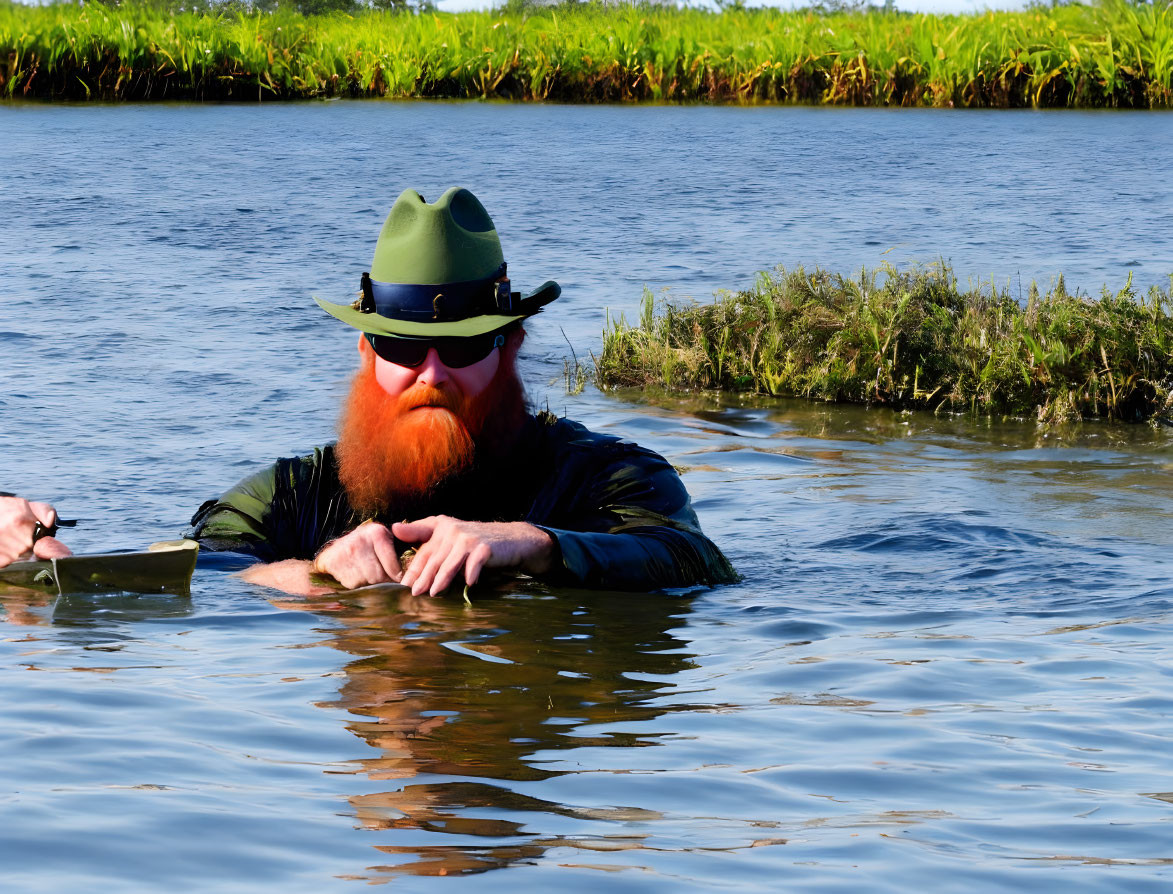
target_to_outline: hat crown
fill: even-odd
[[[406,190],[397,198],[380,232],[370,271],[362,275],[359,298],[340,305],[315,297],[315,301],[332,316],[367,334],[409,338],[469,337],[490,333],[540,312],[543,307],[559,297],[561,290],[556,282],[548,281],[527,294],[511,291],[510,281],[503,277],[505,267],[501,244],[492,220],[477,198],[465,188],[451,188],[431,205],[415,190]]]
[[[379,282],[430,285],[472,281],[491,277],[504,261],[500,240],[490,217],[477,198],[467,189],[454,187],[449,189],[434,203],[429,204],[416,190],[406,189],[397,199],[384,223],[377,242],[370,270],[371,278]]]

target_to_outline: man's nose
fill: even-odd
[[[416,382],[423,384],[436,387],[450,379],[448,368],[441,361],[435,348],[429,348],[426,357],[418,368]]]

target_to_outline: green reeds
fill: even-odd
[[[888,266],[850,279],[822,272],[784,271],[761,275],[755,289],[721,296],[710,305],[666,303],[657,313],[650,293],[645,294],[641,322],[633,328],[622,319],[608,326],[596,365],[596,383],[602,388],[659,386],[670,389],[721,389],[938,411],[1034,418],[1047,424],[1096,417],[1126,421],[1173,419],[1173,306],[1169,292],[1155,287],[1138,297],[1129,281],[1117,294],[1106,290],[1096,299],[1067,293],[1062,279],[1045,295],[1032,285],[1024,304],[993,284],[961,290],[949,268],[942,265],[903,271]]]
[[[826,103],[830,104],[987,107],[1056,106],[1151,108],[1173,106],[1173,7],[1168,0],[1149,3],[1114,0],[1023,11],[957,15],[915,15],[890,12],[821,13],[809,10],[731,9],[721,12],[673,7],[572,5],[517,12],[411,13],[371,12],[304,17],[293,13],[175,13],[147,4],[26,6],[0,0],[0,96],[81,99],[257,99],[337,96],[424,97],[484,97],[581,102],[669,101]]]

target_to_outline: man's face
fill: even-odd
[[[353,507],[363,512],[406,511],[407,505],[423,504],[439,485],[470,470],[477,458],[504,454],[515,440],[524,419],[524,393],[513,363],[524,332],[519,329],[482,359],[465,367],[450,367],[441,361],[435,348],[430,348],[418,367],[396,364],[377,355],[364,336],[359,343],[361,362],[341,419],[337,449],[340,479],[346,489]]]

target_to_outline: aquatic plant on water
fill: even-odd
[[[1068,293],[1062,279],[1044,295],[1032,284],[1024,301],[990,284],[962,289],[946,265],[904,270],[887,266],[849,278],[821,271],[783,270],[762,274],[753,290],[721,295],[711,304],[665,302],[659,310],[647,292],[638,326],[621,319],[609,325],[595,367],[596,384],[604,388],[660,386],[669,389],[721,389],[949,412],[1029,417],[1049,424],[1095,417],[1126,421],[1173,419],[1173,305],[1170,292],[1154,287],[1138,296],[1130,281],[1118,292],[1105,291],[1097,298]]]
[[[722,12],[690,8],[577,4],[557,7],[456,13],[371,11],[306,17],[290,12],[173,12],[156,5],[56,4],[36,7],[0,1],[0,96],[82,99],[257,99],[343,96],[412,97],[474,97],[582,102],[670,101],[826,103],[830,104],[983,107],[1169,107],[1173,102],[1173,8],[1168,1],[1103,0],[1095,5],[1075,4],[1013,12],[949,15],[730,8]]]

